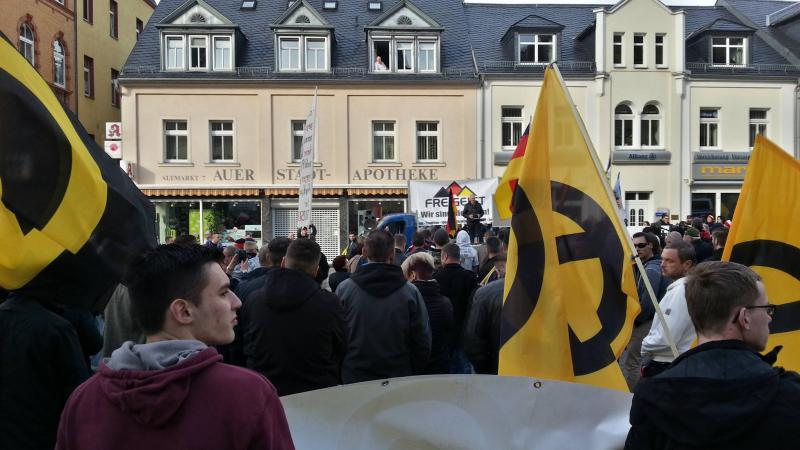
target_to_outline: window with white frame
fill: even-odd
[[[399,72],[409,72],[414,70],[414,59],[413,55],[414,51],[414,46],[413,42],[403,41],[398,41],[396,44],[396,70]]]
[[[278,36],[278,45],[279,48],[277,66],[280,71],[320,72],[329,70],[328,43],[328,36]]]
[[[646,104],[642,111],[640,122],[641,126],[641,147],[657,147],[661,146],[660,133],[660,128],[661,116],[659,108],[654,104]]]
[[[656,66],[661,67],[666,65],[666,38],[664,34],[655,34],[655,62]]]
[[[65,64],[64,49],[62,43],[58,40],[54,40],[53,43],[54,72],[54,84],[63,87],[65,86]]]
[[[418,43],[418,70],[421,72],[434,72],[437,70],[436,65],[436,42],[425,42],[423,41]]]
[[[207,70],[208,66],[207,62],[208,40],[208,36],[190,36],[190,70]]]
[[[119,34],[118,33],[118,5],[116,0],[109,0],[109,33],[111,37],[117,39]]]
[[[303,120],[292,120],[291,123],[292,155],[291,154],[292,162],[300,162],[302,158],[302,149],[305,121]]]
[[[188,129],[186,120],[164,120],[164,158],[165,162],[184,162],[188,161]]]
[[[111,78],[110,87],[111,101],[111,105],[118,108],[121,106],[121,99],[119,85],[118,86],[119,71],[114,69],[110,69],[110,80]]]
[[[182,70],[185,66],[185,36],[167,36],[165,39],[166,43],[165,68],[169,70]]]
[[[623,41],[624,33],[615,33],[613,36],[613,64],[616,66],[620,66],[624,65],[623,52]]]
[[[504,150],[514,150],[519,142],[523,129],[523,124],[522,107],[510,106],[503,106],[501,109],[501,145]]]
[[[645,34],[640,33],[636,33],[633,37],[633,63],[635,67],[646,67],[645,58]]]
[[[32,27],[26,23],[20,24],[19,45],[18,50],[31,65],[35,65],[35,60],[34,45],[35,39]]]
[[[281,71],[299,71],[300,69],[299,43],[300,39],[298,38],[287,38],[283,37],[279,39],[279,47],[280,51],[279,56],[279,66]]]
[[[768,109],[760,108],[751,108],[749,111],[749,147],[751,150],[754,146],[757,135],[767,136],[768,116]]]
[[[719,117],[719,108],[700,108],[700,149],[714,149],[719,148],[718,137],[718,131],[720,122]]]
[[[326,38],[319,38],[305,37],[305,71],[323,71],[327,70],[327,59]]]
[[[555,36],[551,34],[518,34],[518,62],[522,64],[546,64],[554,61],[555,49]]]
[[[231,36],[213,36],[214,57],[213,62],[213,70],[232,70]]]
[[[93,58],[88,56],[84,55],[84,67],[83,72],[84,90],[84,94],[86,97],[93,98],[94,96],[94,69]]]
[[[632,147],[634,139],[633,138],[634,130],[633,132],[634,116],[631,107],[627,104],[622,103],[615,108],[614,135],[614,145],[618,148],[623,148]]]
[[[715,37],[711,39],[712,53],[712,64],[724,66],[741,66],[746,64],[746,39],[742,37]]]
[[[373,121],[373,162],[390,161],[396,161],[395,140],[395,121]]]
[[[228,120],[226,121],[218,120],[220,121],[210,121],[211,162],[230,162],[234,161],[234,138],[233,121]]]
[[[438,122],[428,121],[417,122],[417,162],[439,161],[439,156],[438,150],[439,146],[439,135]]]

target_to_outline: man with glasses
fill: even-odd
[[[634,272],[641,309],[640,314],[636,317],[630,341],[620,360],[621,369],[630,390],[634,388],[641,376],[642,361],[641,356],[641,345],[644,338],[649,333],[654,315],[655,309],[646,286],[643,275],[639,272],[638,265],[634,265]],[[645,232],[638,232],[633,235],[633,241],[638,256],[641,260],[645,270],[645,274],[658,300],[662,298],[671,280],[662,276],[662,270],[661,249],[659,239],[654,234]]]
[[[766,449],[795,449],[800,438],[800,416],[797,412],[800,401],[800,375],[773,367],[777,354],[777,349],[764,356],[758,354],[766,347],[772,315],[776,313],[775,305],[769,305],[764,285],[759,275],[746,266],[728,262],[706,262],[698,265],[687,277],[685,288],[688,310],[698,337],[698,345],[680,356],[664,371],[654,377],[642,379],[633,398],[630,416],[631,427],[626,442],[626,449]]]
[[[680,241],[669,244],[663,251],[661,268],[664,276],[676,281],[669,285],[660,305],[666,322],[670,330],[679,354],[689,350],[696,336],[692,323],[689,317],[685,296],[685,277],[689,271],[697,263],[694,247],[687,242]],[[665,335],[663,325],[656,317],[652,323],[649,333],[642,342],[641,351],[644,362],[642,372],[643,377],[654,376],[664,370],[675,359]]]

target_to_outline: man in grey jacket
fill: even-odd
[[[394,237],[383,230],[375,230],[368,235],[364,243],[363,254],[370,261],[340,284],[336,292],[344,305],[348,329],[348,346],[342,366],[342,379],[344,383],[351,383],[379,379],[412,375],[424,369],[431,351],[431,337],[427,310],[422,296],[414,285],[407,282],[400,267],[393,265],[394,249]]]

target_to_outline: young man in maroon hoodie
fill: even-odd
[[[211,345],[229,344],[234,338],[233,328],[241,302],[230,289],[229,279],[216,262],[213,250],[197,245],[185,246],[165,245],[147,253],[129,271],[132,275],[128,283],[134,319],[139,323],[147,338],[145,344],[125,343],[102,362],[98,373],[75,390],[62,413],[56,449],[96,450],[157,449],[294,449],[293,443],[283,409],[274,387],[262,376],[246,369],[223,364],[222,358]]]

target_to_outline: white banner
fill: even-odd
[[[300,184],[299,189],[298,218],[298,227],[309,227],[311,223],[312,200],[313,194],[314,161],[316,116],[317,98],[317,91],[315,90],[312,106],[305,122],[301,153],[301,159],[299,173]]]
[[[491,224],[493,216],[493,203],[492,199],[498,185],[498,178],[489,179],[424,181],[409,181],[409,211],[417,214],[420,226],[445,225],[447,221],[449,198],[448,188],[452,187],[455,201],[457,205],[458,213],[457,222],[464,225],[465,221],[462,215],[463,208],[471,194],[475,194],[477,202],[481,204],[485,214],[482,218],[483,224]]]
[[[585,385],[521,377],[505,377],[486,375],[438,375],[400,378],[347,385],[281,397],[296,449],[301,450],[355,450],[400,448],[481,450],[486,449],[545,449],[549,450],[572,449],[611,450],[622,449],[629,429],[629,416],[632,394]]]

